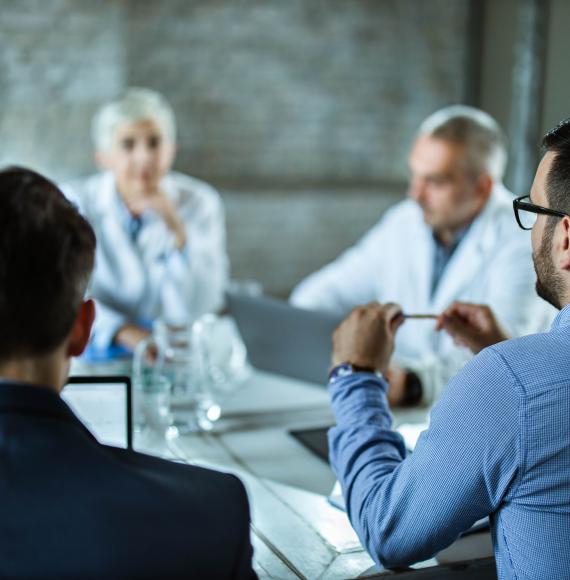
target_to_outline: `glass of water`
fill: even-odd
[[[182,434],[211,428],[211,421],[208,415],[213,416],[210,408],[213,404],[210,397],[204,390],[204,384],[201,371],[202,367],[200,354],[194,346],[193,331],[192,325],[172,326],[158,319],[153,328],[153,334],[138,345],[135,351],[133,361],[133,379],[135,383],[148,384],[151,390],[157,385],[168,384],[169,402],[169,416],[170,424],[166,434]],[[160,407],[158,399],[154,402]]]
[[[157,373],[145,371],[136,375],[133,382],[133,419],[135,432],[140,433],[147,429],[151,429],[170,437],[174,432],[172,429],[173,421],[171,410],[171,397],[172,385],[168,378]]]
[[[249,378],[251,371],[247,358],[246,348],[240,336],[234,321],[230,317],[207,314],[199,318],[193,325],[193,344],[196,355],[197,366],[196,368],[204,397],[208,401],[205,422],[213,423],[220,418],[222,412],[220,404]]]

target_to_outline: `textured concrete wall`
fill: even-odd
[[[55,177],[65,177],[80,174],[92,169],[89,129],[91,117],[97,106],[125,86],[127,65],[123,31],[126,13],[123,2],[74,0],[36,0],[8,1],[0,1],[0,133],[2,140],[0,151],[0,164],[15,163],[30,165]]]
[[[259,279],[269,293],[285,296],[292,285],[317,268],[333,259],[357,240],[361,234],[376,222],[387,207],[402,197],[392,191],[368,190],[344,188],[333,190],[272,191],[269,195],[266,191],[234,191],[223,194],[227,211],[228,245],[232,262],[232,273],[238,279]]]
[[[91,116],[97,105],[130,83],[159,89],[171,100],[181,125],[177,169],[205,178],[222,189],[227,206],[231,260],[235,277],[259,277],[269,291],[284,294],[304,274],[319,266],[359,236],[375,219],[385,205],[404,190],[406,153],[416,124],[433,109],[464,98],[468,0],[275,0],[19,0],[0,0],[0,163],[26,163],[60,180],[93,171],[88,133]]]
[[[180,164],[207,178],[232,182],[293,183],[370,183],[402,180],[405,169],[402,159],[417,122],[436,107],[462,99],[466,2],[459,0],[306,0],[269,1],[263,0],[189,2],[185,0],[165,2],[136,2],[129,23],[129,83],[146,84],[164,91],[175,105],[181,119]]]

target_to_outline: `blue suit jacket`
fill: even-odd
[[[99,444],[55,392],[41,387],[2,383],[0,389],[0,578],[9,578],[122,578],[256,578],[251,566],[252,548],[250,543],[248,501],[242,484],[235,476],[170,462],[132,451],[122,450]]]

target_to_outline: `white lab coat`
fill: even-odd
[[[489,305],[508,332],[515,336],[547,329],[555,313],[554,309],[536,295],[530,236],[517,226],[513,213],[512,204],[513,196],[501,185],[496,185],[486,206],[470,227],[448,263],[433,297],[430,296],[435,244],[431,229],[425,224],[420,207],[413,200],[405,200],[388,210],[382,220],[355,245],[340,256],[337,260],[311,275],[296,287],[291,296],[291,303],[301,307],[347,312],[356,305],[374,301],[399,303],[407,313],[440,313],[455,300]],[[434,320],[407,320],[397,333],[394,362],[417,372],[423,382],[424,402],[432,402],[446,383],[465,363],[471,356],[467,349],[456,346],[445,332],[436,333]]]
[[[223,206],[217,191],[204,182],[172,171],[162,179],[160,187],[176,206],[186,229],[187,243],[181,251],[176,249],[174,236],[161,217],[151,211],[143,213],[141,228],[135,240],[128,228],[129,215],[117,192],[112,174],[102,173],[62,188],[66,195],[77,204],[94,229],[97,237],[96,264],[89,291],[96,302],[97,309],[92,341],[95,348],[103,350],[109,346],[118,329],[127,322],[150,322],[160,316],[173,325],[184,323],[221,306],[228,273],[228,261],[225,246],[225,230]]]

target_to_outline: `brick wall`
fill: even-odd
[[[278,0],[204,1],[172,0],[168,2],[135,2],[143,7],[133,11],[128,23],[129,83],[146,84],[166,92],[174,104],[180,116],[180,165],[204,177],[232,183],[308,184],[399,182],[404,176],[403,158],[417,122],[438,106],[462,99],[464,86],[463,75],[466,1],[456,0]]]
[[[360,235],[376,222],[387,207],[402,197],[389,191],[344,188],[339,190],[263,191],[240,191],[222,192],[227,212],[228,246],[232,264],[232,274],[239,279],[259,279],[268,293],[283,296],[287,295],[291,287],[303,277],[334,258],[358,239]]]
[[[434,109],[464,97],[468,0],[161,0],[18,0],[0,0],[0,162],[28,164],[62,180],[93,171],[88,133],[91,115],[99,104],[129,83],[161,90],[173,104],[180,124],[178,169],[208,180],[222,189],[227,207],[229,247],[233,273],[237,278],[258,277],[270,292],[284,295],[299,278],[331,258],[372,224],[385,206],[402,193],[406,176],[405,157],[417,122]]]
[[[0,164],[15,163],[30,165],[56,178],[73,176],[92,170],[89,130],[91,116],[99,103],[113,95],[125,85],[127,67],[122,33],[126,14],[123,2],[91,2],[84,0],[24,0],[16,2],[4,0],[0,2],[0,134],[2,138]]]

